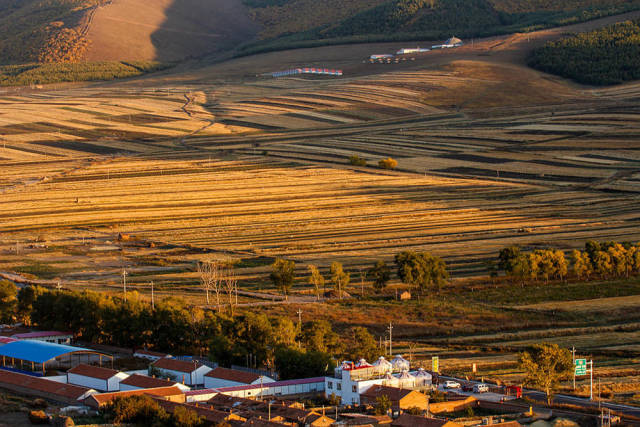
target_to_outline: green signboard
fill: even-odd
[[[433,356],[432,359],[432,371],[437,372],[439,372],[439,357],[437,356]]]
[[[577,376],[586,375],[587,373],[587,360],[585,359],[576,359],[575,362],[575,375]]]

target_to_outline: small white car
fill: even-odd
[[[473,388],[473,392],[476,393],[484,393],[489,392],[489,386],[486,384],[475,384]]]
[[[443,387],[446,389],[457,389],[461,388],[461,384],[455,381],[449,380],[448,380],[444,382]]]

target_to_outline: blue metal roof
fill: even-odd
[[[76,352],[94,352],[94,350],[83,348],[57,344],[42,341],[30,340],[20,340],[0,346],[0,356],[10,357],[36,363],[43,363],[60,356]]]

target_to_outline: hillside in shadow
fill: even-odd
[[[103,60],[144,60],[175,61],[189,57],[196,57],[231,48],[239,43],[252,39],[257,32],[257,27],[249,18],[246,10],[240,0],[114,0],[111,4],[98,8],[92,18],[87,35],[90,42],[87,59],[92,61]]]

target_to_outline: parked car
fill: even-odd
[[[461,384],[455,381],[449,380],[448,380],[444,382],[443,387],[446,389],[451,389],[455,388],[459,389],[461,388]]]
[[[489,386],[486,384],[480,383],[482,384],[475,384],[473,387],[473,392],[476,393],[484,393],[489,392]]]
[[[462,384],[462,391],[468,392],[472,392],[474,389],[474,384],[470,383],[466,383]]]

